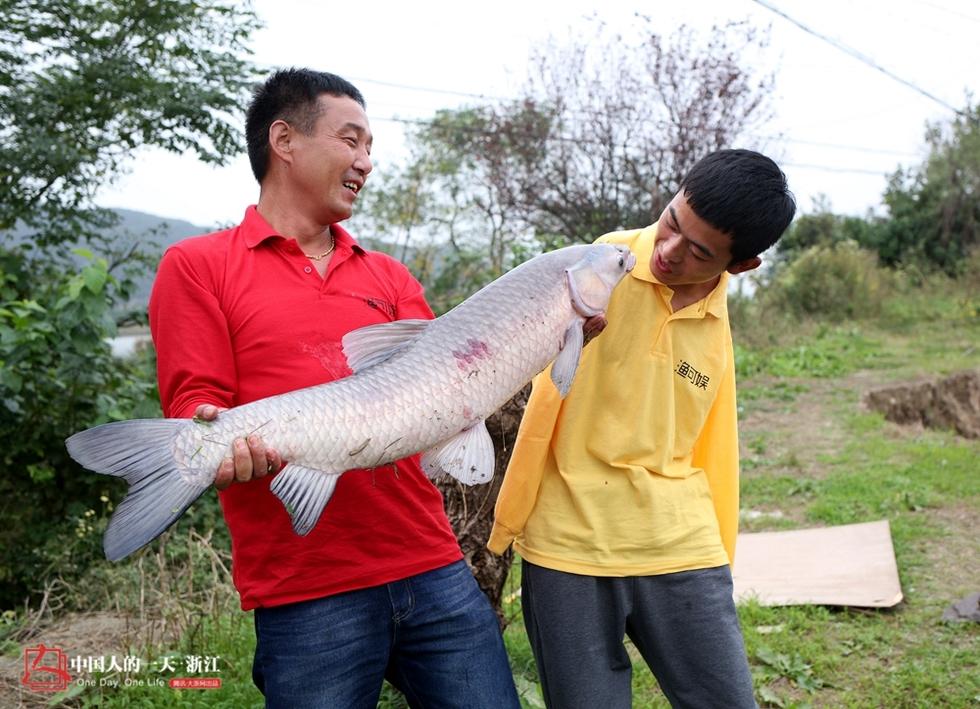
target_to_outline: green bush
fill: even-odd
[[[889,278],[887,272],[879,267],[874,254],[858,247],[850,241],[830,246],[818,246],[807,249],[795,260],[777,273],[772,283],[761,295],[767,307],[798,317],[807,316],[819,319],[859,319],[873,317],[880,313],[883,301],[887,297]]]
[[[56,269],[40,272],[22,268],[23,262],[16,253],[0,252],[0,435],[4,473],[0,478],[0,508],[5,523],[0,530],[0,608],[10,608],[39,592],[51,573],[70,575],[84,570],[92,559],[102,555],[99,532],[125,484],[81,469],[68,457],[63,440],[79,430],[111,420],[159,414],[151,365],[145,360],[120,361],[112,357],[108,340],[116,334],[111,309],[118,282],[109,274],[104,260],[93,260],[68,276]]]

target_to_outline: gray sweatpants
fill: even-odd
[[[551,709],[629,709],[631,705],[631,662],[624,645],[624,635],[631,639],[651,669],[673,707],[741,709],[756,707],[748,663],[732,595],[732,579],[729,566],[652,576],[626,577],[596,577],[567,573],[538,566],[522,561],[522,603],[524,620],[537,665],[547,707]]]

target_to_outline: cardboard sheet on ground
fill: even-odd
[[[888,520],[814,529],[739,534],[734,569],[734,593],[736,602],[754,598],[763,605],[772,606],[793,605],[823,605],[869,607],[891,607],[903,600]]]

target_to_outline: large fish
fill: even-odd
[[[289,462],[274,478],[270,488],[287,507],[295,531],[302,536],[312,530],[343,471],[376,467],[422,451],[422,467],[430,477],[444,471],[467,485],[486,482],[493,476],[494,450],[484,420],[554,360],[551,377],[563,397],[569,391],[583,346],[583,322],[590,317],[604,312],[613,289],[635,263],[635,257],[623,246],[599,244],[573,246],[542,254],[511,270],[436,320],[403,320],[360,328],[345,335],[341,343],[353,375],[332,382],[259,400],[223,411],[212,423],[186,419],[142,419],[109,423],[77,433],[66,440],[68,452],[79,464],[96,472],[125,478],[131,489],[112,516],[103,541],[107,558],[119,560],[159,536],[212,484],[221,460],[229,455],[233,439],[257,432]]]

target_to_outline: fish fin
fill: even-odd
[[[576,264],[566,269],[566,277],[569,289],[569,294],[574,310],[586,318],[601,314],[604,309],[593,306],[589,302],[607,302],[610,290],[608,285],[601,279],[589,262],[587,258],[583,258]]]
[[[334,492],[340,473],[329,473],[299,465],[295,463],[290,463],[276,475],[271,484],[270,489],[282,502],[290,516],[295,533],[301,536],[307,535],[317,523],[325,506]]]
[[[492,479],[495,465],[495,457],[493,444],[484,420],[480,422],[423,453],[421,463],[423,469],[429,477],[433,478],[440,473],[447,473],[464,484],[471,485],[486,483]]]
[[[352,372],[358,372],[385,361],[407,347],[419,337],[432,321],[420,319],[406,319],[362,327],[345,334],[342,339],[342,348]]]
[[[117,561],[144,546],[161,534],[181,516],[186,509],[210,487],[212,480],[194,482],[182,475],[173,454],[173,440],[179,429],[189,422],[185,419],[147,419],[113,422],[76,433],[65,441],[70,456],[84,467],[99,473],[124,478],[130,485],[129,492],[113,513],[103,539],[104,553],[109,560]]]
[[[559,354],[552,365],[551,378],[562,398],[566,396],[572,384],[578,366],[584,343],[583,322],[577,318],[566,330],[563,344]]]

